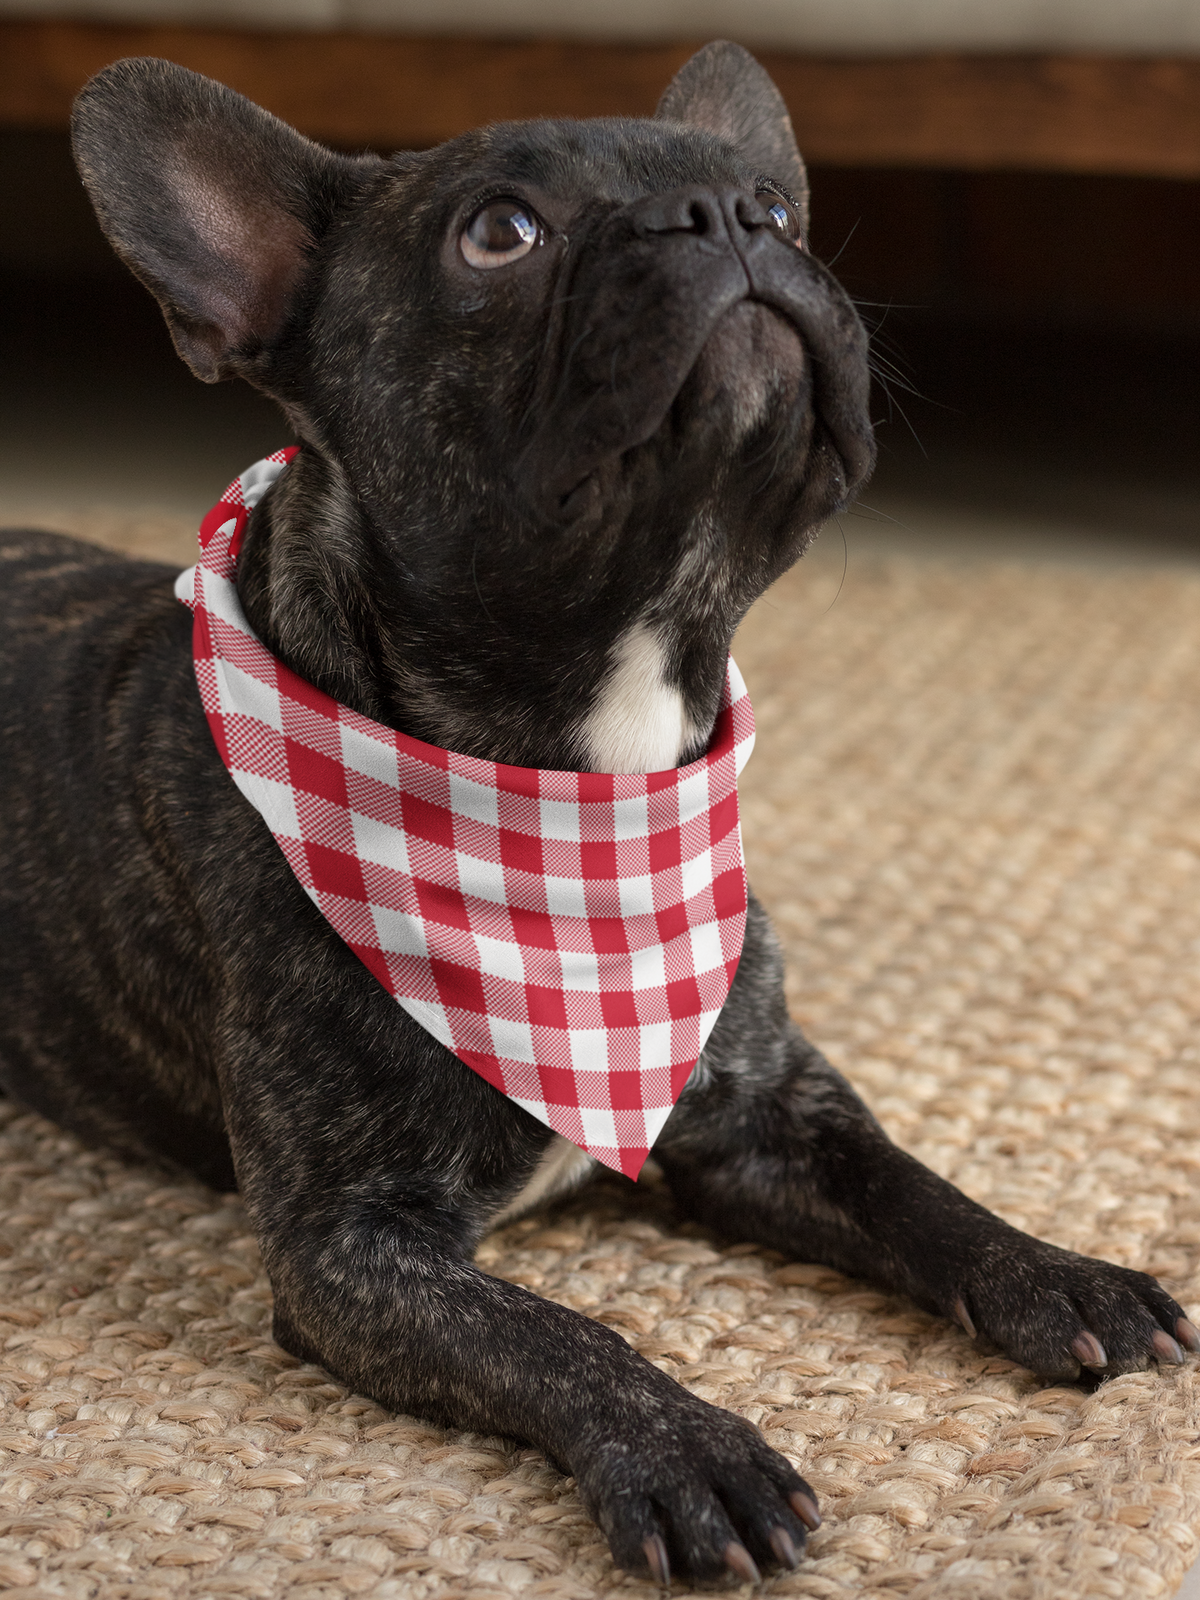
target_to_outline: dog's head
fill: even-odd
[[[543,121],[489,127],[422,154],[348,158],[317,147],[228,89],[161,61],[125,61],[105,70],[81,95],[75,114],[76,157],[103,226],[120,254],[160,300],[179,351],[202,379],[242,375],[280,401],[306,449],[251,524],[239,579],[253,623],[294,668],[361,710],[452,748],[524,764],[645,769],[670,765],[701,749],[714,716],[728,641],[745,610],[864,481],[872,462],[865,335],[845,294],[806,248],[806,177],[781,97],[761,68],[737,45],[708,45],[680,71],[651,120]]]

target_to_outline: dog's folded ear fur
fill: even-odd
[[[378,162],[341,156],[317,146],[234,91],[170,62],[147,58],[120,60],[94,77],[77,99],[71,126],[76,162],[103,229],[119,255],[160,301],[178,351],[201,379],[213,381],[232,375],[261,376],[261,354],[284,329],[311,250],[338,208]]]
[[[808,230],[808,182],[784,99],[766,71],[742,46],[721,39],[706,45],[685,63],[662,95],[655,113],[657,118],[679,122],[714,133],[736,146],[764,177],[773,178],[787,189],[801,208],[801,225],[806,238]]]

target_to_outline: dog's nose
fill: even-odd
[[[759,230],[772,227],[771,218],[751,192],[733,187],[718,189],[695,185],[691,185],[663,194],[649,197],[632,208],[631,220],[636,233],[643,237],[668,234],[691,234],[698,237],[725,238],[735,244],[743,242]]]

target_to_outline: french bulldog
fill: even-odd
[[[422,153],[348,156],[318,147],[229,89],[161,60],[118,61],[84,88],[73,116],[77,163],[108,239],[161,305],[180,355],[205,382],[238,375],[278,401],[302,448],[251,516],[237,564],[238,595],[255,633],[295,674],[358,713],[443,749],[516,766],[587,772],[662,772],[703,755],[718,711],[731,636],[749,606],[860,488],[873,465],[866,336],[849,298],[807,247],[806,176],[782,99],[762,69],[737,45],[704,47],[669,85],[654,117],[493,125]],[[469,1068],[401,1009],[319,914],[214,748],[193,674],[191,616],[173,595],[174,572],[43,532],[4,535],[0,1079],[8,1093],[91,1142],[182,1168],[243,1196],[273,1285],[275,1339],[391,1409],[532,1442],[571,1475],[622,1568],[697,1582],[795,1564],[819,1513],[807,1484],[750,1424],[690,1395],[607,1327],[480,1271],[472,1255],[486,1229],[583,1181],[592,1162]],[[652,1152],[684,1213],[712,1229],[899,1290],[1051,1378],[1126,1372],[1200,1347],[1180,1307],[1148,1276],[1052,1247],[1012,1229],[904,1153],[785,1013],[779,949],[754,897],[729,999]]]

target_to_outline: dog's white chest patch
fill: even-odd
[[[601,772],[656,772],[677,766],[684,750],[694,741],[694,731],[686,714],[682,691],[665,680],[665,649],[654,629],[641,622],[634,624],[617,643],[612,656],[612,667],[583,726],[583,743],[593,770]]]

